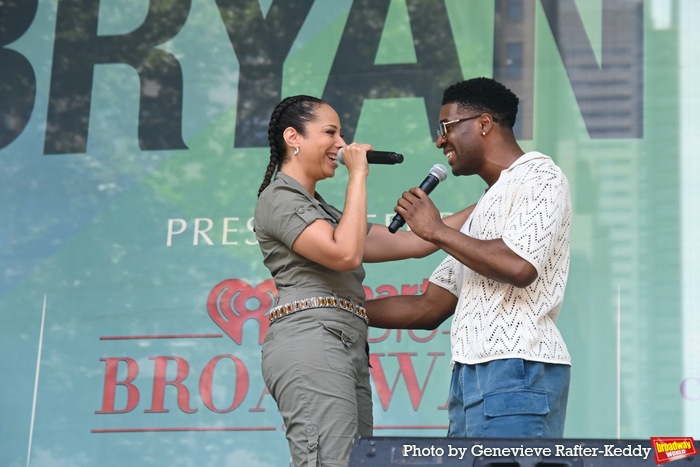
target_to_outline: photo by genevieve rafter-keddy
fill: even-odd
[[[627,467],[657,465],[685,458],[684,464],[700,464],[692,437],[653,437],[648,439],[558,439],[430,438],[373,437],[357,439],[354,446],[350,466],[378,466],[398,464],[423,465],[489,465],[508,466],[553,465],[573,465],[583,467]]]

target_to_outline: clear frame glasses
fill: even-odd
[[[493,123],[499,124],[499,118],[494,117],[487,113],[483,113],[481,114],[469,117],[458,119],[445,122],[440,122],[438,127],[436,131],[437,131],[438,138],[441,137],[446,138],[448,127],[457,123],[477,118],[483,115],[489,115]]]
[[[445,138],[447,134],[448,127],[457,123],[477,118],[483,114],[473,116],[444,122],[440,122],[438,127],[436,131],[437,131],[437,136]]]

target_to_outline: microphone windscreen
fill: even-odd
[[[436,164],[431,167],[430,174],[434,176],[441,182],[445,180],[446,180],[448,173],[446,167],[442,164]]]

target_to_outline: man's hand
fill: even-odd
[[[424,191],[417,187],[415,187],[404,193],[398,201],[394,211],[402,216],[412,231],[417,235],[425,240],[430,241],[434,232],[438,229],[445,226],[442,220],[440,213],[430,198]]]

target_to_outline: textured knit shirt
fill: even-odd
[[[517,159],[482,196],[470,217],[461,229],[463,233],[477,239],[487,240],[501,238],[509,248],[536,268],[538,275],[535,281],[527,287],[521,288],[491,279],[470,269],[449,255],[430,276],[430,281],[457,296],[458,300],[451,328],[452,361],[468,364],[476,364],[497,359],[518,358],[549,363],[570,364],[569,352],[555,323],[562,305],[569,269],[569,236],[572,213],[568,179],[550,158],[538,152],[529,152]]]

